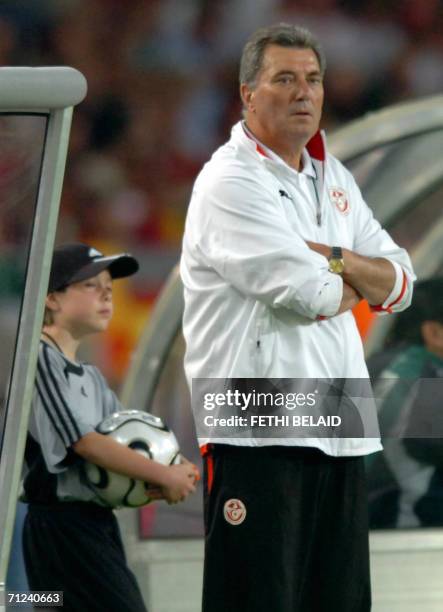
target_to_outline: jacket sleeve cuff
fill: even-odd
[[[389,314],[400,310],[405,297],[408,292],[408,280],[405,272],[401,266],[395,261],[389,260],[395,269],[396,277],[392,291],[390,293],[382,304],[376,305],[370,305],[371,311],[382,314]]]
[[[337,274],[330,273],[328,280],[322,287],[316,299],[315,304],[313,304],[313,309],[318,313],[315,320],[322,320],[333,316],[338,312],[343,296],[343,280],[341,276]]]

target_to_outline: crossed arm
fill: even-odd
[[[347,249],[342,249],[345,268],[343,274],[343,296],[337,315],[353,308],[364,297],[371,305],[383,303],[389,295],[394,286],[396,276],[394,267],[389,260],[380,257],[374,258],[365,257]],[[327,245],[310,241],[305,241],[311,249],[327,258],[331,256],[331,248]]]
[[[381,227],[356,191],[356,201],[353,230],[354,244],[359,245],[358,251],[366,255],[385,254],[377,257],[365,256],[344,248],[345,273],[341,279],[327,271],[326,259],[330,256],[331,249],[329,245],[306,241],[296,228],[288,227],[288,220],[283,212],[277,212],[272,194],[267,192],[258,181],[248,178],[243,185],[230,176],[222,176],[217,182],[217,190],[196,192],[195,207],[191,212],[189,231],[185,236],[181,270],[185,285],[191,282],[190,272],[197,261],[215,270],[228,284],[244,294],[275,308],[286,307],[312,320],[333,316],[351,309],[364,297],[379,312],[397,312],[405,308],[411,297],[414,275],[407,256]],[[388,304],[391,294],[394,301]]]

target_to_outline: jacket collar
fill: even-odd
[[[326,140],[324,131],[318,130],[308,143],[306,147],[308,151],[312,158],[319,162],[326,163]]]
[[[251,150],[255,151],[258,156],[263,159],[271,159],[272,161],[281,163],[287,166],[283,160],[276,154],[257,140],[245,126],[243,121],[240,121],[233,126],[231,136],[236,141],[241,141],[242,144],[247,146]],[[326,140],[324,131],[319,130],[311,139],[306,146],[306,150],[310,157],[315,169],[313,173],[318,175],[318,170],[320,170],[320,174],[324,176],[324,165],[326,162]]]

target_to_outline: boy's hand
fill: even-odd
[[[176,465],[169,466],[167,478],[165,485],[161,487],[161,491],[168,504],[173,504],[184,500],[188,495],[196,491],[195,482],[198,474],[198,470],[193,464],[186,460],[186,462]]]
[[[157,501],[167,499],[164,492],[162,488],[157,486],[152,485],[147,487],[147,497],[153,501]],[[200,474],[197,467],[184,457],[184,456],[180,456],[180,464],[186,466],[192,470],[192,476],[194,486],[200,479]],[[168,501],[168,503],[174,503],[176,502]]]
[[[165,499],[161,488],[156,486],[151,485],[150,487],[149,484],[146,488],[146,495],[149,500],[153,501],[157,501]]]
[[[199,481],[201,477],[198,469],[196,465],[191,463],[189,460],[182,455],[180,457],[180,462],[181,464],[185,464],[193,467],[195,475],[194,483]]]

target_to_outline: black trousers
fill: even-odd
[[[213,445],[206,457],[204,466],[205,502],[205,550],[203,612],[368,612],[371,608],[367,498],[363,457],[333,458],[314,448],[286,447],[243,448],[226,445]]]
[[[30,590],[64,591],[64,606],[60,610],[78,612],[147,612],[135,577],[127,566],[121,537],[117,521],[112,511],[93,504],[78,502],[69,502],[48,506],[30,504],[23,528],[23,546],[25,562]],[[49,608],[53,611],[58,608]]]

